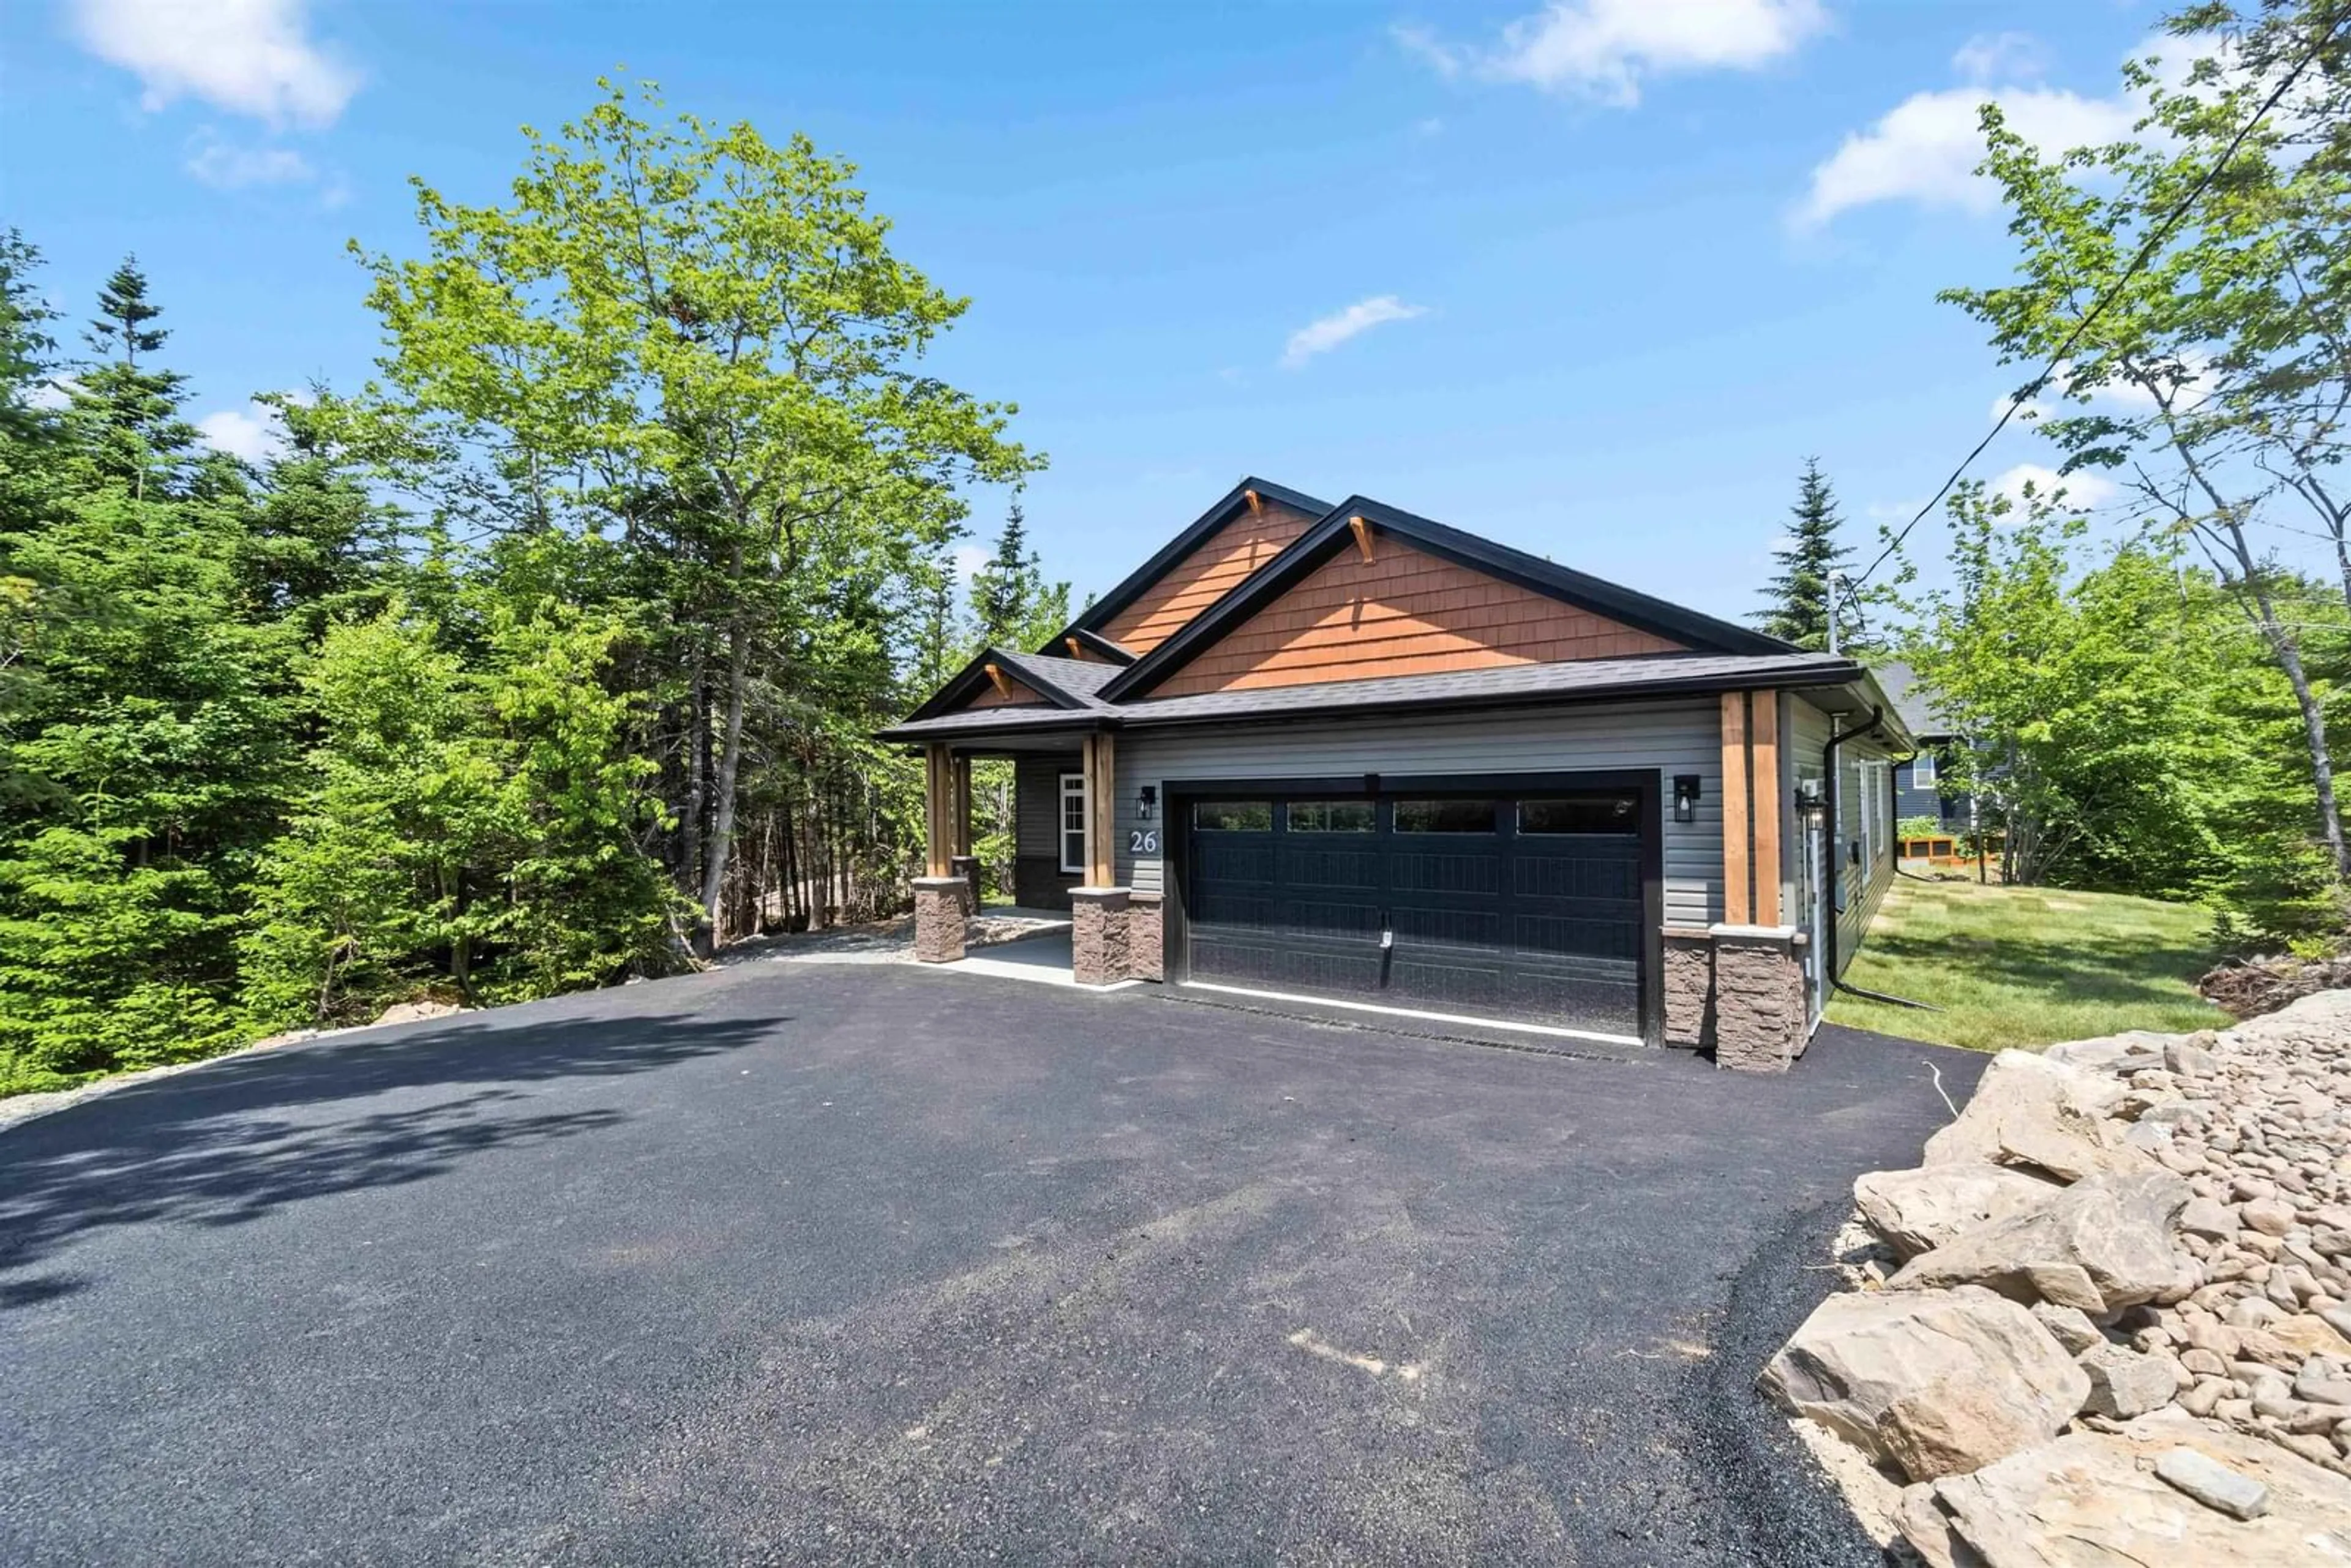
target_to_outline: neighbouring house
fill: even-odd
[[[915,882],[918,956],[957,959],[977,882],[970,854],[969,761],[988,757],[1015,764],[1019,901],[1072,909],[1074,977],[1089,985],[1138,978],[1315,1004],[1454,1019],[1533,1034],[1714,1049],[1722,1064],[1782,1069],[1800,1052],[1893,873],[1892,758],[1911,749],[1902,721],[1870,672],[1357,496],[1335,505],[1254,477],[1228,492],[1042,650],[989,647],[882,738],[919,747],[928,761],[927,874]]]
[[[1893,768],[1897,819],[1935,818],[1949,834],[1967,832],[1975,822],[1975,802],[1966,789],[1949,789],[1943,779],[1960,739],[1951,725],[1935,712],[1928,693],[1905,662],[1890,661],[1876,666],[1878,681],[1917,747],[1914,755],[1896,760]]]

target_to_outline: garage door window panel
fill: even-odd
[[[1369,800],[1342,800],[1338,801],[1290,801],[1286,808],[1286,826],[1290,832],[1307,834],[1370,834],[1375,829],[1375,810]]]
[[[1400,834],[1492,834],[1497,831],[1498,804],[1491,800],[1397,800],[1394,804],[1394,831]]]
[[[1550,836],[1600,833],[1621,834],[1636,840],[1639,830],[1639,796],[1634,791],[1521,800],[1517,804],[1517,831],[1522,836]]]

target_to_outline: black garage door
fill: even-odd
[[[1636,1039],[1642,1031],[1644,816],[1649,794],[1635,786],[1477,792],[1416,790],[1402,784],[1381,793],[1285,790],[1193,800],[1186,804],[1188,978],[1199,981],[1563,1027]]]

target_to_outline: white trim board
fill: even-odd
[[[1620,1045],[1646,1046],[1641,1038],[1548,1026],[1249,988],[1194,980],[1181,983],[1186,988],[1316,1007],[1324,1007],[1391,1017]]]

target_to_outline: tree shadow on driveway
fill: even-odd
[[[418,1182],[488,1150],[528,1146],[610,1128],[626,1118],[611,1107],[531,1111],[537,1083],[639,1073],[739,1047],[786,1019],[713,1019],[671,1015],[603,1019],[560,1018],[523,1024],[478,1022],[381,1031],[257,1052],[97,1096],[0,1134],[0,1311],[55,1300],[89,1282],[75,1274],[25,1274],[78,1239],[107,1228],[153,1221],[210,1227],[237,1226],[309,1197]],[[392,1103],[374,1109],[360,1103],[381,1096]]]

